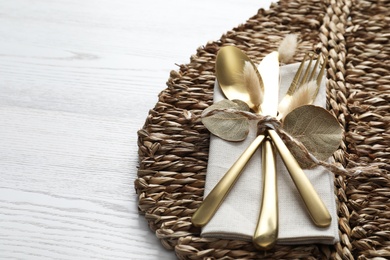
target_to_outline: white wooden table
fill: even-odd
[[[168,1],[150,0],[135,1],[119,0],[11,0],[0,0],[0,259],[175,259],[174,253],[164,249],[137,210],[137,199],[133,183],[136,176],[138,161],[137,130],[141,128],[150,108],[154,107],[159,92],[164,89],[170,70],[178,68],[175,64],[187,63],[198,47],[210,40],[219,39],[222,34],[254,15],[260,7],[268,8],[270,1],[238,0],[172,0]]]

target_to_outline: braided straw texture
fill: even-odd
[[[390,258],[390,177],[389,173],[390,141],[390,0],[367,1],[339,0],[324,1],[318,0],[283,0],[266,11],[262,9],[245,23],[224,34],[219,41],[210,42],[198,49],[189,64],[181,65],[180,70],[171,72],[166,89],[160,93],[158,103],[151,109],[144,126],[138,133],[139,159],[139,168],[135,186],[138,196],[140,213],[145,215],[150,227],[166,248],[175,250],[178,259],[372,259]],[[310,51],[321,52],[329,57],[327,71],[328,83],[327,88],[328,108],[345,128],[345,137],[339,149],[334,155],[335,159],[350,171],[351,175],[335,177],[335,184],[338,207],[340,242],[333,246],[318,245],[284,246],[279,245],[268,251],[256,251],[250,242],[204,238],[200,237],[200,230],[191,225],[191,216],[202,202],[208,156],[209,134],[199,119],[201,112],[212,104],[216,53],[222,45],[236,45],[257,63],[271,50],[275,49],[287,33],[297,34],[300,40],[294,62],[301,61],[305,52]]]

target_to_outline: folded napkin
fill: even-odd
[[[304,170],[316,190],[330,212],[332,219],[331,225],[326,228],[316,227],[312,222],[303,202],[280,157],[277,155],[277,182],[279,206],[279,233],[278,244],[310,244],[314,243],[333,244],[339,240],[335,197],[334,192],[334,175],[321,166],[310,170]],[[256,227],[260,210],[262,193],[261,154],[259,149],[253,156],[236,183],[216,213],[210,221],[202,230],[202,236],[209,237],[251,240]],[[208,166],[205,187],[205,197],[210,192],[220,179],[248,146],[256,136],[256,122],[252,122],[251,128],[248,136],[243,142],[231,142],[225,141],[211,134]],[[281,67],[280,101],[283,98],[300,64],[297,63]],[[319,94],[314,105],[326,107],[326,95],[325,80],[323,80],[319,90]],[[214,102],[220,101],[224,97],[216,81],[214,89]]]

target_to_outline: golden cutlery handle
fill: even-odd
[[[263,185],[262,202],[258,221],[253,238],[254,245],[259,249],[264,250],[271,249],[276,242],[278,235],[278,199],[277,192],[276,169],[276,164],[275,151],[271,141],[267,138],[262,145],[262,167]]]
[[[216,185],[204,200],[201,205],[193,215],[192,218],[192,222],[194,226],[201,227],[207,224],[213,216],[222,202],[229,192],[235,183],[248,162],[263,141],[265,137],[264,135],[260,135],[256,137],[256,138],[242,154],[226,173]]]
[[[326,227],[330,225],[331,221],[331,217],[329,212],[321,199],[311,183],[301,168],[298,163],[284,143],[277,133],[273,130],[268,130],[268,134],[269,134],[288,170],[292,179],[300,194],[313,221],[316,226],[321,227]]]

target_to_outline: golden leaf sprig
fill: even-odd
[[[253,105],[254,110],[259,110],[259,108],[263,101],[264,91],[263,86],[262,88],[262,83],[260,82],[261,78],[259,78],[257,70],[252,64],[251,62],[245,60],[242,72],[237,74],[236,76],[236,80],[240,85],[245,86],[247,92],[250,98],[249,102]]]
[[[304,105],[310,104],[313,99],[314,101],[316,94],[317,96],[319,86],[317,85],[316,81],[310,81],[306,83],[305,83],[296,90],[289,99],[283,99],[283,101],[279,104],[278,109],[280,115],[282,115],[282,119],[292,111],[297,108]]]
[[[244,83],[248,92],[250,97],[250,101],[254,104],[256,108],[260,107],[263,101],[264,91],[262,87],[261,86],[260,80],[255,69],[251,63],[245,60],[245,64],[243,70],[243,75]]]
[[[285,139],[294,140],[287,144],[290,150],[303,169],[311,168],[316,165],[313,161],[307,159],[313,156],[319,160],[325,160],[331,156],[338,148],[342,140],[342,129],[337,119],[324,108],[312,105],[303,105],[293,110],[286,116],[280,129],[275,129],[281,136],[285,136]],[[244,102],[237,100],[223,100],[214,104],[205,110],[202,115],[202,122],[211,133],[227,141],[242,141],[248,136],[250,124],[248,120],[259,120],[261,116],[249,112],[249,108]],[[305,151],[300,148],[302,144],[310,154],[308,155]]]
[[[278,48],[279,56],[279,61],[282,63],[286,63],[292,59],[296,51],[298,43],[297,39],[297,35],[293,34],[288,34],[282,41]]]

